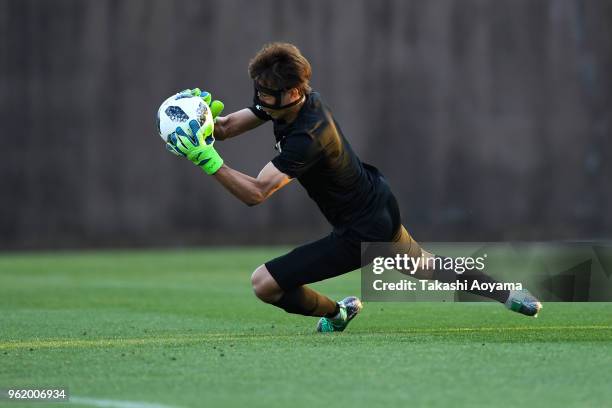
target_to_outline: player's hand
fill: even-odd
[[[212,175],[223,165],[223,160],[213,146],[215,140],[212,134],[212,127],[201,127],[196,120],[191,120],[189,123],[190,132],[188,133],[178,126],[175,132],[171,134],[166,145],[167,149],[171,152],[177,155],[181,155],[187,158],[197,166],[202,168],[207,174]]]
[[[210,107],[212,116],[215,121],[224,108],[224,103],[219,100],[212,100],[212,97],[210,93],[206,91],[201,91],[198,87],[193,89],[187,89],[183,91],[179,92],[179,95],[201,97],[208,106]]]

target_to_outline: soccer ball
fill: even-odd
[[[191,130],[188,123],[195,118],[201,127],[214,127],[214,123],[211,112],[208,106],[202,98],[197,96],[192,96],[182,92],[174,95],[165,100],[159,108],[157,115],[157,126],[160,137],[166,142],[168,142],[168,137],[175,132],[177,127],[181,127],[187,134],[191,134]]]

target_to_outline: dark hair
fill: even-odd
[[[310,64],[297,47],[289,43],[275,42],[267,44],[253,57],[249,63],[248,71],[251,78],[262,85],[278,90],[283,89],[298,88],[301,94],[305,94],[311,91],[309,83],[312,73]]]

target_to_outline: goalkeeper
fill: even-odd
[[[197,89],[185,91],[205,99],[216,119],[213,138],[211,129],[200,128],[195,120],[190,123],[190,135],[179,128],[166,147],[172,152],[186,157],[223,185],[230,193],[249,206],[260,204],[296,178],[320,209],[333,228],[330,234],[318,240],[301,246],[256,268],[251,278],[254,293],[261,300],[291,313],[320,317],[316,330],[322,332],[342,331],[363,306],[355,295],[336,302],[305,285],[341,275],[361,267],[361,242],[393,242],[411,257],[435,257],[422,249],[402,225],[397,202],[382,174],[374,167],[360,161],[319,94],[310,89],[311,65],[295,46],[285,43],[272,43],[263,47],[250,62],[248,70],[254,86],[254,105],[225,116],[219,116],[224,104],[211,100],[210,94]],[[225,140],[239,135],[272,120],[277,155],[262,169],[257,177],[248,176],[226,165],[214,146],[215,139]],[[500,290],[473,293],[491,298],[504,304],[510,309],[531,316],[536,315],[542,306],[529,292]],[[414,275],[418,278],[453,282],[459,279],[483,282],[496,282],[478,270],[458,275],[454,271],[422,269]]]

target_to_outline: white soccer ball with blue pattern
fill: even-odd
[[[166,142],[168,142],[168,137],[175,132],[177,127],[181,127],[187,134],[191,133],[189,121],[196,119],[201,127],[214,127],[214,123],[211,111],[208,106],[202,98],[198,96],[193,96],[187,92],[182,92],[174,95],[165,100],[161,105],[157,114],[157,126],[160,137]]]

